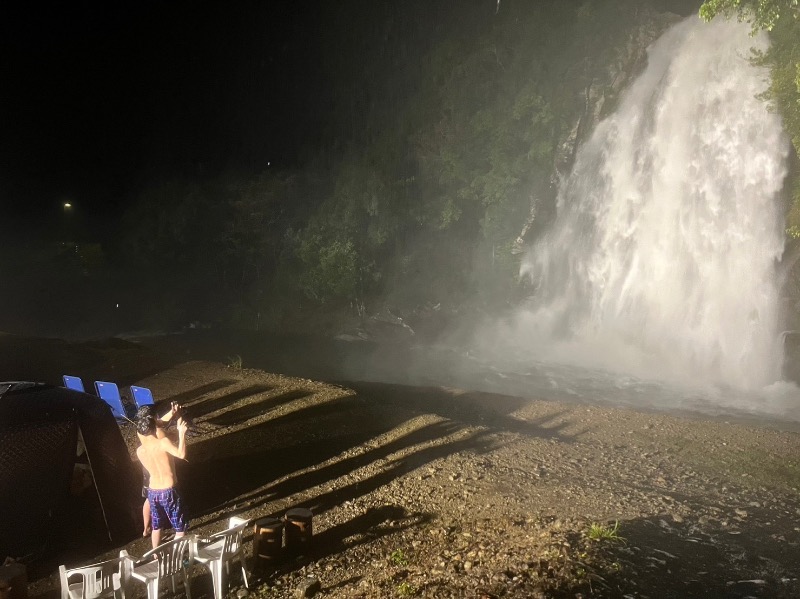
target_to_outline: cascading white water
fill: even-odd
[[[579,150],[574,169],[559,191],[557,217],[551,229],[527,254],[522,269],[535,285],[535,295],[504,334],[516,337],[516,350],[539,358],[632,373],[644,377],[720,384],[745,389],[758,388],[780,379],[782,349],[778,329],[779,296],[775,270],[783,250],[783,214],[777,198],[785,179],[788,144],[779,118],[756,96],[766,88],[768,73],[750,63],[751,47],[764,48],[764,37],[750,37],[748,25],[718,20],[707,24],[693,17],[672,28],[650,48],[648,66],[622,98],[616,113],[598,125],[591,139]]]

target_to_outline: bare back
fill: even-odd
[[[141,443],[136,452],[141,465],[146,469],[150,476],[149,483],[149,488],[156,490],[167,489],[175,486],[176,481],[175,472],[170,449],[175,447],[167,437],[158,438],[152,435],[143,436],[139,435]]]

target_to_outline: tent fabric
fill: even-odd
[[[85,461],[91,472],[101,516],[86,514],[86,526],[104,526],[107,539],[113,543],[125,543],[135,537],[141,526],[141,476],[131,459],[118,425],[106,403],[97,397],[66,388],[40,384],[0,382],[0,556],[21,557],[36,553],[50,540],[51,532],[60,528],[59,518],[66,514],[76,462]],[[78,458],[79,438],[84,446],[85,457]]]

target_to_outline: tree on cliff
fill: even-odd
[[[707,21],[719,15],[729,18],[735,14],[742,21],[750,22],[755,30],[763,29],[771,31],[782,17],[786,20],[792,17],[800,19],[800,0],[706,0],[700,8],[700,17]]]

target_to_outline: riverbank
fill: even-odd
[[[738,423],[518,397],[456,389],[355,382],[333,384],[201,360],[175,352],[165,353],[123,342],[68,348],[54,341],[55,357],[45,355],[41,340],[39,365],[56,365],[68,355],[82,356],[84,366],[113,369],[112,379],[151,387],[157,399],[184,402],[194,420],[187,462],[180,471],[195,531],[203,533],[221,528],[223,520],[232,513],[250,518],[282,514],[291,507],[308,507],[314,514],[314,552],[304,559],[287,561],[250,592],[263,597],[291,597],[309,575],[320,581],[320,597],[652,597],[800,597],[800,512],[797,499],[800,477],[798,433]],[[52,597],[58,587],[48,578],[31,583],[31,596]],[[192,595],[208,596],[211,584],[198,572]],[[141,555],[149,544],[145,538],[126,546],[133,555]],[[31,378],[13,375],[4,365],[3,378]]]

